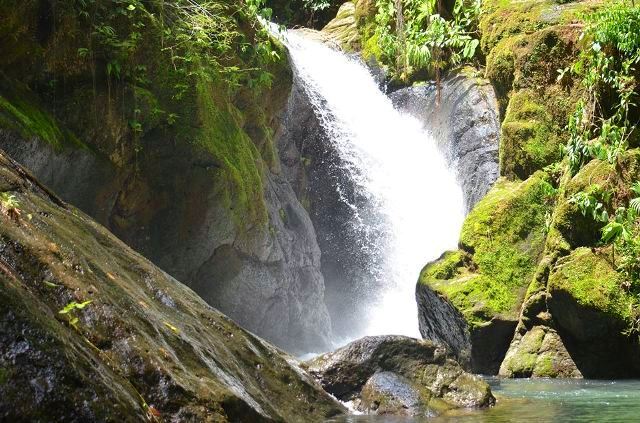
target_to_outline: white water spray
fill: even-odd
[[[464,215],[462,193],[453,173],[448,167],[434,140],[423,128],[419,121],[396,110],[391,102],[379,88],[367,68],[357,61],[320,43],[292,32],[281,34],[287,46],[298,78],[310,97],[315,110],[358,190],[375,208],[384,221],[385,234],[383,245],[369,245],[365,235],[362,245],[353,248],[376,249],[379,261],[370,265],[376,267],[374,274],[380,279],[370,285],[382,287],[378,300],[367,307],[367,325],[364,333],[352,333],[348,341],[367,335],[398,334],[419,337],[416,304],[414,292],[421,267],[448,249],[455,248]],[[351,224],[366,226],[366,219],[357,219]],[[360,226],[359,231],[366,235],[368,228]],[[357,205],[351,205],[354,209],[354,216],[358,216]]]

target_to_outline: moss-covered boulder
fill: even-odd
[[[466,219],[461,234],[459,251],[447,253],[439,260],[426,266],[421,273],[418,285],[419,314],[423,336],[428,337],[434,333],[426,328],[434,323],[436,306],[420,302],[420,290],[429,289],[446,298],[462,317],[470,334],[471,354],[471,368],[477,371],[496,373],[512,337],[526,290],[532,278],[544,247],[547,221],[554,198],[554,190],[544,173],[538,173],[524,182],[498,181],[484,199],[479,202]],[[449,344],[446,339],[436,339]]]
[[[506,377],[526,378],[533,377],[553,377],[575,378],[583,377],[564,345],[562,340],[556,331],[545,326],[536,326],[522,335],[517,333],[500,367],[499,375]]]
[[[560,332],[565,340],[565,344],[585,377],[628,377],[640,374],[640,364],[637,359],[640,350],[636,336],[624,334],[634,322],[638,298],[623,287],[621,278],[614,268],[611,248],[598,251],[582,247],[574,250],[566,257],[560,259],[549,276],[548,289],[549,296],[548,305]]]
[[[588,192],[604,202],[604,207],[612,212],[627,194],[627,186],[638,177],[638,151],[631,149],[620,156],[617,165],[594,159],[572,177],[567,173],[561,177],[558,199],[551,218],[544,252],[527,291],[515,336],[500,370],[501,375],[512,377],[598,377],[631,376],[637,371],[631,357],[635,352],[636,338],[624,335],[633,324],[633,311],[636,307],[631,293],[625,291],[624,282],[615,270],[611,247],[603,248],[600,244],[602,223],[594,221],[591,215],[584,216],[573,197],[577,192]],[[591,321],[577,311],[591,306]],[[608,353],[616,356],[615,360],[604,360]],[[605,192],[611,193],[606,201],[603,196]],[[584,326],[570,324],[584,321]],[[545,342],[532,342],[537,339]]]
[[[149,262],[79,210],[65,203],[4,154],[0,153],[0,244],[0,420],[9,421],[216,421],[319,421],[344,412],[344,408],[301,370],[295,360],[268,343],[242,329],[225,316],[205,303],[197,294]]]
[[[564,144],[564,139],[561,135],[563,126],[559,124],[560,119],[553,116],[549,109],[550,98],[542,99],[532,89],[524,89],[513,93],[509,102],[501,128],[500,159],[500,175],[525,179],[534,172],[560,159],[561,153],[561,148]]]
[[[449,357],[447,350],[432,342],[400,336],[378,336],[361,338],[333,352],[322,355],[306,363],[305,367],[322,385],[327,391],[343,401],[353,401],[360,410],[375,414],[389,414],[428,417],[437,415],[444,411],[457,408],[486,407],[494,404],[495,400],[488,385],[479,378],[466,372],[453,360]]]

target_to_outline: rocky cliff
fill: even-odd
[[[66,199],[81,208],[131,246],[247,328],[294,352],[327,349],[332,328],[324,301],[324,281],[320,269],[320,251],[310,219],[282,172],[273,137],[291,87],[291,73],[282,47],[267,36],[247,7],[209,3],[219,18],[210,21],[211,12],[181,6],[180,2],[163,7],[134,2],[128,7],[115,7],[99,2],[93,7],[75,2],[3,2],[0,38],[6,54],[0,66],[0,146]],[[198,19],[202,33],[189,30]]]

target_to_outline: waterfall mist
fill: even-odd
[[[323,262],[326,255],[331,255],[331,240],[342,237],[350,240],[348,248],[331,258],[335,265],[342,266],[341,261],[349,260],[350,272],[335,272],[322,266],[327,288],[325,296],[332,318],[337,345],[366,335],[397,334],[419,337],[416,302],[414,295],[416,282],[423,265],[439,256],[445,250],[455,248],[464,215],[463,197],[453,170],[449,168],[435,141],[416,119],[398,111],[380,89],[367,68],[357,60],[297,33],[290,31],[280,35],[288,48],[297,84],[303,88],[325,133],[322,141],[338,156],[336,161],[318,165],[336,167],[327,171],[340,205],[323,209],[320,218],[325,218],[335,209],[346,209],[334,222],[323,251]]]

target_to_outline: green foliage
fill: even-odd
[[[0,205],[5,211],[18,210],[19,208],[19,203],[15,195],[11,194],[8,192],[0,192]]]
[[[79,320],[77,316],[75,316],[75,311],[84,309],[87,306],[93,302],[89,300],[84,302],[80,303],[73,301],[69,303],[62,309],[57,313],[63,315],[67,315],[69,323],[74,329],[78,330],[78,322]]]
[[[629,136],[635,128],[635,122],[630,122],[630,112],[634,106],[638,94],[636,90],[635,68],[640,61],[640,7],[629,6],[622,2],[614,2],[597,11],[584,16],[586,26],[582,36],[585,46],[579,60],[571,67],[572,72],[581,79],[587,93],[587,98],[579,104],[569,120],[570,139],[565,151],[569,159],[570,170],[574,175],[590,158],[597,158],[615,164],[620,154],[627,149]]]
[[[569,120],[568,127],[570,138],[565,150],[568,160],[570,174],[575,174],[593,157],[617,166],[622,153],[628,148],[630,134],[636,129],[637,107],[637,67],[640,62],[640,7],[622,2],[613,2],[595,12],[584,16],[586,25],[583,34],[584,49],[578,61],[571,67],[571,71],[581,79],[588,95],[578,105]],[[602,229],[601,243],[611,245],[612,261],[623,278],[623,287],[636,293],[640,291],[640,226],[638,220],[640,213],[640,184],[636,181],[628,189],[635,197],[618,199],[618,207],[611,216],[606,210],[612,193],[607,193],[606,198],[598,197],[593,189],[577,193],[572,198],[584,215],[588,215],[596,221],[606,223]],[[631,326],[631,332],[637,332],[640,327],[640,319],[636,318]],[[560,75],[564,77],[564,70]]]
[[[67,314],[72,312],[75,310],[81,310],[83,309],[92,302],[91,300],[80,303],[78,303],[74,301],[69,303],[62,309],[57,313],[61,314]]]
[[[585,191],[581,191],[575,194],[570,198],[570,202],[576,204],[584,216],[590,216],[595,222],[608,222],[609,216],[606,207],[610,204],[612,192],[602,189],[598,184],[593,184]]]
[[[185,0],[167,1],[115,0],[108,2],[101,0],[77,0],[72,5],[83,26],[88,26],[90,31],[85,45],[77,49],[78,58],[91,66],[94,78],[104,75],[110,100],[116,86],[121,87],[121,92],[133,92],[132,105],[126,117],[137,151],[140,147],[138,141],[147,128],[137,94],[140,88],[151,88],[154,78],[160,77],[156,68],[153,75],[146,64],[168,63],[168,75],[162,74],[162,90],[172,90],[170,97],[176,104],[155,105],[151,122],[162,116],[167,125],[174,125],[181,116],[175,111],[180,109],[179,103],[191,93],[195,85],[203,79],[214,82],[225,89],[219,94],[230,98],[239,87],[249,87],[256,90],[270,87],[273,77],[268,70],[270,64],[281,60],[279,49],[257,17],[270,18],[271,10],[264,7],[264,0],[230,3],[217,0]]]
[[[438,10],[438,2],[434,0],[425,1],[409,0],[402,2],[401,14],[396,9],[396,3],[392,0],[378,0],[376,4],[378,11],[376,15],[376,31],[375,36],[384,62],[390,64],[394,76],[405,81],[415,72],[424,69],[435,72],[437,78],[440,71],[446,67],[471,61],[475,55],[478,44],[477,20],[480,12],[480,0],[456,0],[451,19],[446,19],[441,15],[446,11]]]

